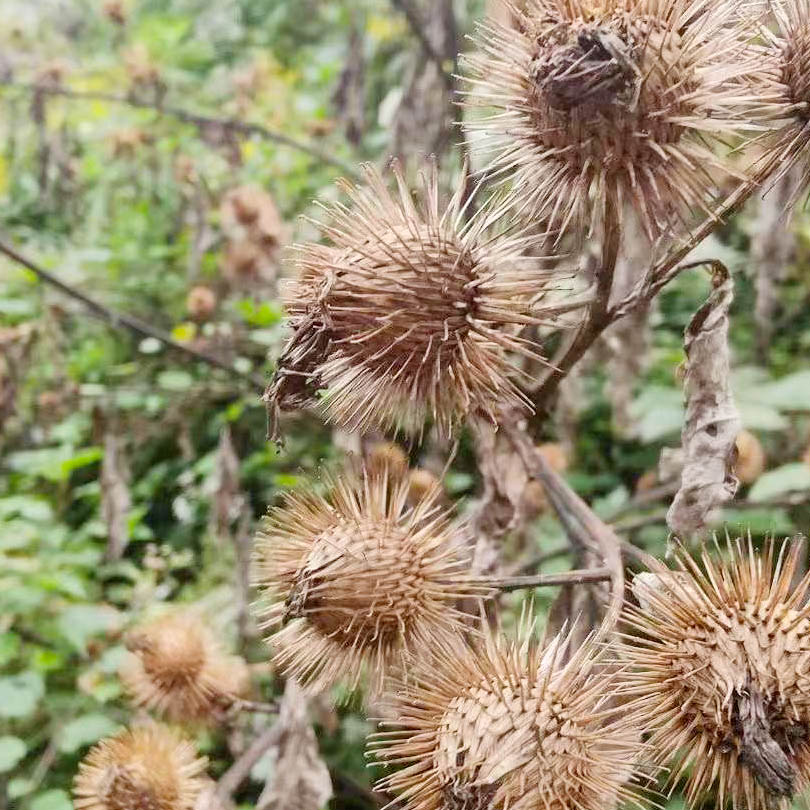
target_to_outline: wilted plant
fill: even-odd
[[[74,784],[74,807],[78,810],[192,810],[203,783],[201,776],[207,760],[198,757],[194,746],[168,727],[154,723],[127,729],[96,744],[81,763]]]
[[[637,576],[634,589],[639,605],[626,607],[624,619],[628,631],[619,649],[620,660],[627,668],[622,677],[627,695],[635,697],[629,712],[649,735],[647,742],[658,763],[670,766],[672,784],[685,777],[689,805],[696,808],[711,788],[716,791],[718,806],[754,810],[789,807],[792,796],[805,787],[810,779],[810,648],[810,609],[807,604],[810,574],[797,579],[803,542],[770,543],[764,555],[757,554],[748,542],[728,542],[727,559],[718,559],[704,549],[699,566],[684,550],[677,551],[678,571],[669,571],[662,565],[654,573]]]
[[[391,667],[459,634],[466,615],[456,606],[460,598],[484,594],[485,590],[470,581],[467,561],[458,546],[446,512],[438,506],[435,488],[411,506],[407,478],[390,476],[385,468],[381,473],[361,469],[329,481],[326,496],[311,491],[287,494],[284,505],[271,510],[256,538],[256,583],[263,598],[258,612],[272,648],[274,664],[317,692],[341,680],[355,687],[364,671],[371,676],[373,689],[379,690]]]
[[[122,669],[121,676],[135,704],[155,711],[175,721],[203,720],[211,718],[238,697],[244,696],[249,684],[248,668],[242,658],[226,654],[215,635],[198,614],[190,610],[171,612],[141,625],[129,633],[126,644],[132,654]]]
[[[626,783],[633,777],[640,748],[640,730],[623,718],[611,700],[614,678],[598,664],[595,648],[589,640],[569,657],[567,647],[570,640],[563,632],[541,650],[530,637],[530,628],[524,628],[516,641],[488,633],[478,646],[438,645],[425,651],[419,665],[394,685],[396,721],[384,724],[393,728],[377,735],[372,747],[378,761],[400,766],[379,782],[378,789],[393,792],[406,810],[442,810],[449,808],[514,808],[518,810],[610,810],[636,794]]]

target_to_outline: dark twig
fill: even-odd
[[[392,0],[392,5],[403,13],[412,31],[419,41],[422,48],[430,60],[434,62],[438,69],[443,82],[450,88],[454,87],[454,77],[445,69],[445,61],[435,49],[426,32],[425,27],[417,11],[409,0]]]
[[[218,129],[233,132],[247,137],[254,136],[277,143],[307,154],[324,164],[337,168],[348,177],[356,179],[359,175],[351,165],[316,146],[268,128],[263,125],[234,118],[218,118],[189,111],[182,108],[160,104],[130,96],[99,92],[76,91],[63,87],[43,87],[33,84],[5,81],[1,85],[38,93],[78,100],[97,101],[119,104],[141,109],[150,109],[162,115],[166,115],[201,128]]]
[[[590,569],[579,569],[557,574],[540,574],[523,576],[501,577],[486,577],[481,579],[481,584],[505,592],[530,588],[563,585],[573,585],[596,582],[607,581],[611,579],[611,570],[605,567]]]
[[[116,328],[123,327],[142,337],[154,338],[173,350],[220,369],[233,376],[249,382],[255,388],[261,391],[265,386],[265,382],[260,376],[242,372],[224,361],[176,341],[163,331],[134,316],[114,311],[93,298],[67,284],[29,259],[7,243],[0,241],[0,252],[30,271],[42,281],[54,287],[66,295],[81,302],[92,314]]]

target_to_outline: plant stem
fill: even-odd
[[[486,577],[481,579],[481,584],[505,592],[537,587],[542,587],[562,585],[571,585],[607,581],[611,579],[611,570],[605,567],[590,569],[577,569],[557,574],[542,574],[506,577]]]

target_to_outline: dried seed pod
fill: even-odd
[[[750,543],[728,541],[728,559],[715,559],[704,549],[701,566],[682,550],[676,551],[679,571],[656,570],[633,583],[640,607],[627,606],[623,617],[629,630],[618,650],[627,668],[622,676],[625,691],[634,697],[628,712],[650,733],[647,742],[657,763],[670,765],[672,784],[685,777],[688,806],[698,807],[711,789],[717,794],[717,806],[751,810],[788,809],[792,795],[805,788],[810,778],[810,641],[810,573],[794,584],[803,548],[802,542],[770,543],[762,555],[754,551]]]
[[[406,474],[409,468],[409,459],[405,452],[399,445],[392,442],[374,442],[366,452],[366,465],[369,470],[389,470],[390,476]]]
[[[803,164],[801,180],[796,185],[792,200],[794,203],[810,184],[810,5],[807,0],[775,0],[768,6],[773,10],[777,23],[775,32],[764,26],[761,32],[766,41],[768,71],[764,79],[755,85],[758,96],[758,107],[753,111],[772,120],[775,131],[768,148],[760,159],[760,164],[776,157],[779,166],[775,179],[782,178],[798,164]]]
[[[230,242],[227,246],[223,258],[223,273],[226,278],[235,283],[240,284],[246,281],[256,281],[260,276],[265,259],[260,248],[251,241],[243,241]]]
[[[326,497],[310,492],[288,494],[285,505],[270,511],[256,539],[256,582],[264,602],[257,607],[262,628],[268,630],[274,665],[318,692],[341,680],[354,688],[365,670],[372,678],[372,688],[378,692],[391,665],[459,632],[465,615],[455,606],[459,599],[486,593],[466,576],[467,562],[460,557],[446,513],[437,505],[435,492],[411,507],[408,503],[409,480],[378,471],[358,470],[328,482]]]
[[[328,417],[348,429],[361,431],[373,427],[419,431],[430,416],[443,436],[470,412],[480,412],[494,421],[500,407],[528,407],[528,403],[513,383],[508,351],[537,357],[537,349],[516,335],[520,327],[550,318],[560,310],[540,302],[552,285],[547,271],[527,266],[517,270],[514,265],[527,243],[527,237],[493,238],[489,226],[502,216],[490,206],[483,206],[470,222],[465,222],[463,184],[445,209],[440,207],[436,166],[432,163],[419,192],[412,196],[397,165],[393,166],[399,194],[392,195],[379,173],[367,166],[365,188],[344,184],[352,205],[330,207],[335,222],[324,229],[332,244],[309,244],[299,248],[299,278],[288,291],[287,304],[293,334],[279,363],[279,372],[265,396],[272,410],[298,408],[320,389],[327,389],[322,404]]]
[[[426,498],[435,496],[435,493],[443,494],[441,483],[437,477],[428,470],[421,468],[412,469],[408,474],[408,482],[409,486],[408,497],[409,504],[414,505]]]
[[[751,432],[744,430],[737,435],[736,442],[737,457],[734,466],[734,473],[742,484],[753,484],[764,472],[766,464],[765,452],[759,439]]]
[[[596,665],[594,647],[589,640],[575,652],[567,663],[561,664],[569,638],[560,634],[541,652],[524,632],[516,642],[488,635],[479,647],[439,646],[431,648],[415,670],[395,684],[397,721],[384,724],[396,729],[379,733],[372,745],[377,760],[403,766],[381,780],[377,788],[396,794],[404,810],[475,810],[479,808],[529,810],[610,810],[636,793],[626,784],[634,775],[634,764],[640,749],[639,732],[622,719],[611,699],[612,676]]]
[[[175,721],[198,720],[209,718],[237,697],[245,694],[249,686],[249,675],[246,663],[239,657],[226,654],[214,635],[196,612],[184,610],[173,612],[135,628],[127,637],[127,647],[133,654],[122,668],[121,677],[135,704],[158,712]]]
[[[649,239],[684,225],[696,210],[711,215],[716,189],[710,173],[728,174],[731,165],[717,155],[722,140],[737,131],[742,79],[755,73],[759,64],[745,47],[753,32],[739,14],[739,1],[708,3],[703,0],[530,0],[513,8],[517,25],[484,24],[477,37],[477,50],[468,59],[470,80],[466,106],[496,108],[493,115],[470,120],[466,127],[496,154],[493,168],[511,180],[516,207],[545,219],[550,230],[584,229],[611,204],[619,211],[632,204]]]
[[[198,795],[204,784],[201,774],[206,766],[206,759],[197,757],[195,747],[167,726],[151,723],[123,731],[96,744],[81,763],[74,781],[74,807],[78,810],[192,810]]]
[[[285,241],[285,227],[274,201],[268,193],[256,186],[241,186],[231,190],[224,198],[221,207],[222,228],[233,237],[242,238],[260,245],[268,252],[278,249]]]
[[[190,317],[198,321],[204,321],[209,319],[216,309],[217,301],[216,294],[208,287],[198,285],[192,288],[187,295],[186,304],[186,308]]]

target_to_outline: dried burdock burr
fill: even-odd
[[[624,615],[626,633],[617,650],[624,665],[624,691],[634,697],[627,711],[649,733],[646,742],[656,763],[670,767],[672,786],[684,777],[688,806],[697,807],[713,791],[719,808],[730,806],[736,810],[767,810],[789,807],[791,798],[807,786],[810,772],[810,608],[807,604],[810,573],[796,581],[804,548],[803,542],[768,543],[763,553],[756,552],[748,541],[729,542],[725,560],[703,551],[700,564],[681,549],[676,552],[679,570],[671,571],[665,568],[637,576],[633,587],[640,606],[627,605]]]
[[[495,110],[490,114],[471,116],[466,126],[474,142],[493,153],[490,173],[509,179],[516,209],[545,219],[549,229],[567,232],[570,226],[584,233],[604,214],[605,205],[634,208],[649,239],[684,227],[696,212],[711,215],[718,193],[711,175],[729,176],[730,164],[721,157],[721,142],[738,130],[743,81],[758,69],[746,46],[754,31],[739,12],[738,0],[710,3],[705,0],[530,0],[511,6],[517,23],[508,27],[489,20],[476,35],[476,48],[467,59],[470,80],[466,106]]]
[[[127,635],[126,644],[132,654],[122,667],[121,677],[135,704],[157,712],[177,722],[212,719],[237,697],[244,696],[249,686],[248,668],[243,659],[226,653],[215,635],[199,614],[191,610],[177,610],[136,627]]]
[[[460,554],[448,516],[438,504],[438,493],[435,489],[413,505],[408,502],[410,486],[407,477],[391,476],[385,468],[375,470],[355,469],[328,481],[326,496],[313,491],[291,492],[282,506],[271,509],[256,539],[255,582],[262,596],[256,607],[262,628],[267,631],[275,666],[318,692],[340,681],[353,688],[365,672],[370,678],[372,690],[378,693],[391,666],[461,632],[466,615],[457,606],[461,599],[487,593],[467,577],[468,562]]]
[[[73,788],[75,810],[191,810],[204,783],[201,775],[206,765],[206,759],[198,757],[194,746],[175,731],[163,725],[151,723],[125,730],[96,744],[80,764]]]
[[[735,442],[737,455],[733,467],[734,473],[742,484],[752,484],[764,473],[766,465],[766,455],[763,447],[756,435],[744,429],[738,435]]]
[[[569,638],[561,633],[542,651],[531,641],[525,627],[517,641],[488,633],[478,646],[437,646],[428,651],[417,667],[395,684],[394,708],[397,720],[383,724],[392,728],[375,735],[371,747],[377,760],[397,766],[377,784],[379,789],[393,793],[405,810],[611,810],[625,800],[636,799],[636,791],[627,784],[635,775],[635,761],[640,751],[640,733],[624,720],[612,700],[613,676],[598,664],[594,646],[590,639],[564,663]]]
[[[379,172],[366,166],[364,188],[343,184],[351,203],[327,207],[333,222],[323,228],[331,244],[309,244],[298,248],[299,277],[287,291],[286,302],[293,334],[279,362],[279,370],[265,397],[273,416],[280,409],[298,408],[312,400],[319,389],[326,389],[321,403],[328,418],[351,430],[399,428],[406,432],[420,431],[429,417],[443,436],[472,411],[496,421],[500,407],[528,408],[528,402],[515,385],[511,352],[538,357],[538,347],[517,335],[523,326],[550,321],[562,308],[547,301],[553,280],[539,262],[521,257],[530,241],[525,235],[494,236],[491,225],[505,220],[496,203],[485,204],[468,219],[463,182],[446,207],[440,203],[436,166],[432,164],[422,179],[422,187],[412,195],[397,165],[392,167],[398,193],[392,194]]]
[[[794,203],[810,184],[810,2],[806,0],[773,0],[768,6],[776,19],[775,30],[763,25],[762,33],[765,43],[765,63],[768,67],[764,77],[755,87],[759,97],[755,115],[769,118],[774,131],[760,163],[777,159],[776,179],[781,178],[798,165],[802,166],[801,179],[796,185],[792,201]]]

